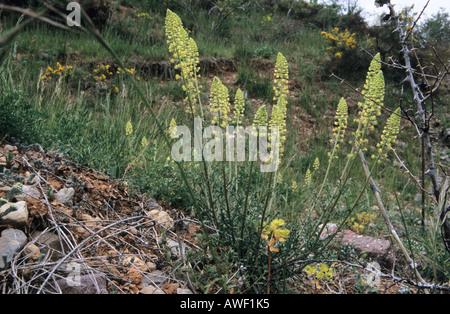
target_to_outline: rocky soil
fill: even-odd
[[[166,261],[168,255],[181,257],[180,243],[183,250],[196,246],[195,234],[199,229],[196,221],[183,216],[182,212],[163,207],[154,200],[138,196],[130,199],[126,183],[119,180],[111,180],[105,175],[92,169],[85,168],[70,161],[57,152],[46,152],[38,145],[22,147],[3,142],[0,146],[0,233],[0,287],[1,293],[141,293],[145,294],[160,293],[181,294],[192,293],[193,288],[186,282],[186,278],[178,278]]]

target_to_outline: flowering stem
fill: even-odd
[[[410,257],[405,248],[402,242],[398,236],[388,216],[381,198],[380,192],[372,177],[371,172],[369,169],[363,152],[360,149],[359,153],[358,153],[363,167],[367,182],[369,183],[373,192],[375,196],[376,201],[390,234],[400,248],[403,254],[410,265],[421,284],[427,284],[418,272],[414,260]],[[380,158],[382,154],[378,154],[378,156],[373,167],[377,165]]]
[[[247,183],[246,196],[245,195],[244,210],[244,215],[242,220],[241,229],[241,233],[239,241],[240,241],[239,252],[240,257],[242,257],[242,245],[244,233],[244,228],[246,220],[246,217],[248,209],[248,200],[251,183],[253,167],[254,161],[250,161],[250,166],[249,175]]]
[[[226,209],[229,222],[232,231],[231,234],[233,242],[233,245],[235,242],[234,229],[233,222],[232,222],[230,209],[228,197],[227,181],[226,177],[225,168],[225,164],[226,163],[222,162],[222,172],[223,178],[224,194],[226,206]]]
[[[270,286],[271,268],[271,252],[269,243],[267,243],[268,247],[268,267],[267,284],[267,294],[270,294]]]

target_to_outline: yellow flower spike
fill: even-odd
[[[144,136],[141,141],[141,144],[144,149],[147,145],[148,143],[148,142],[146,137]]]
[[[175,69],[180,71],[180,74],[176,77],[182,81],[182,87],[186,94],[185,101],[189,103],[188,113],[189,112],[194,115],[196,114],[196,106],[199,101],[198,96],[198,81],[197,83],[199,68],[199,58],[197,45],[193,39],[189,37],[187,32],[184,28],[181,20],[178,15],[168,9],[167,12],[165,22],[165,29],[168,47],[171,57],[171,62],[175,64]]]
[[[358,103],[358,105],[361,109],[355,120],[358,124],[358,130],[354,133],[355,137],[355,142],[361,146],[367,141],[361,138],[365,135],[365,130],[373,130],[375,125],[377,124],[377,116],[381,115],[381,108],[384,104],[385,83],[383,74],[381,70],[380,55],[378,52],[371,62],[369,68],[366,78],[362,93],[364,95],[365,99],[363,104]]]
[[[211,87],[210,96],[210,110],[213,116],[212,124],[217,124],[224,128],[228,125],[229,119],[228,114],[230,110],[229,96],[227,87],[221,83],[220,78],[214,77]]]
[[[308,167],[305,177],[305,181],[303,187],[304,188],[310,186],[312,179],[312,175],[310,170]]]
[[[127,136],[131,135],[133,133],[133,129],[131,121],[129,120],[126,125],[125,134]]]
[[[288,64],[285,57],[280,53],[278,53],[276,62],[275,66],[274,77],[274,87],[273,87],[275,94],[275,101],[277,97],[281,97],[286,99],[288,95],[288,83],[289,79]]]
[[[313,164],[313,166],[314,171],[317,171],[318,170],[320,166],[320,162],[317,156]]]
[[[175,138],[176,137],[177,127],[176,121],[175,121],[173,117],[169,125],[169,129],[168,131],[171,137],[171,138]]]
[[[298,186],[296,181],[293,180],[291,186],[291,190],[293,191],[297,190]]]
[[[242,93],[241,89],[238,89],[236,92],[235,99],[235,122],[237,126],[241,125],[242,119],[244,115],[245,104],[243,92]]]
[[[335,121],[335,126],[333,129],[333,134],[335,138],[336,142],[343,142],[345,133],[348,123],[348,106],[344,98],[341,98],[338,104]]]
[[[379,146],[382,151],[386,150],[390,150],[392,147],[392,142],[393,144],[396,140],[399,133],[399,129],[401,121],[400,112],[400,108],[397,108],[391,115],[388,119],[388,120],[381,136],[381,141],[378,146]]]
[[[280,139],[278,143],[279,149],[279,156],[282,157],[284,153],[284,143],[286,140],[286,135],[287,131],[286,126],[286,112],[287,112],[285,99],[282,97],[280,97],[277,103],[272,109],[271,119],[268,126],[279,127],[279,133]],[[269,143],[271,140],[271,131],[269,134]]]
[[[279,172],[278,171],[277,178],[277,182],[278,184],[282,184],[283,180],[282,174]]]
[[[257,111],[254,118],[253,122],[253,126],[256,128],[258,128],[260,126],[267,126],[268,120],[268,116],[265,105],[262,105]]]

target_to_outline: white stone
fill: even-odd
[[[0,222],[3,224],[9,224],[18,227],[22,227],[26,225],[28,221],[29,213],[27,209],[27,205],[25,201],[18,201],[20,202],[13,203],[9,202],[0,207],[0,213],[2,213],[9,209],[12,205],[16,206],[17,209],[0,218]]]
[[[71,202],[75,192],[73,188],[71,187],[69,188],[64,188],[59,191],[58,192],[55,196],[56,201],[57,201],[62,204],[64,203]]]
[[[6,268],[6,265],[4,264],[4,260],[3,256],[6,256],[6,263],[8,264],[13,258],[15,253],[19,252],[23,248],[27,242],[27,238],[25,234],[21,230],[13,229],[5,229],[2,233],[0,239],[0,269]]]
[[[17,201],[26,201],[29,196],[33,198],[38,199],[40,198],[40,193],[33,187],[28,185],[24,185],[22,188],[22,193],[18,195],[15,197]]]
[[[151,285],[144,287],[141,291],[140,289],[140,294],[166,294],[161,289],[152,285]]]

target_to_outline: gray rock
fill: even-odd
[[[182,257],[182,253],[185,254],[186,249],[186,245],[183,243],[181,243],[181,251],[179,242],[169,239],[167,241],[167,245],[170,250],[171,254],[177,257]]]
[[[29,213],[27,209],[27,205],[25,201],[18,201],[20,202],[13,203],[9,202],[0,207],[0,213],[7,211],[10,207],[14,205],[17,209],[0,218],[0,223],[3,224],[8,224],[17,227],[22,227],[26,225],[28,221]]]
[[[144,286],[154,285],[154,284],[158,285],[163,284],[167,281],[168,277],[168,275],[162,271],[158,270],[156,270],[146,274],[143,279],[141,283]]]
[[[4,146],[4,150],[8,152],[10,151],[12,152],[18,149],[16,148],[18,147],[14,146],[8,144]]]
[[[56,201],[57,201],[62,204],[71,202],[75,192],[73,188],[71,187],[69,188],[64,188],[59,191],[58,192],[55,196]]]
[[[38,190],[37,190],[33,187],[28,185],[24,185],[22,188],[22,193],[14,197],[18,201],[26,201],[29,196],[35,198],[35,199],[39,199],[40,198],[40,194]]]
[[[56,282],[60,289],[62,294],[108,294],[107,287],[107,282],[105,276],[102,274],[93,274],[77,276],[72,273],[69,277],[56,280]]]
[[[320,236],[320,240],[323,240],[336,233],[338,226],[336,223],[327,223]],[[323,226],[323,224],[322,224],[318,226],[318,229],[321,230]]]
[[[25,234],[21,230],[15,229],[7,229],[2,232],[0,239],[0,269],[5,269],[11,261],[16,253],[17,253],[24,247],[27,242],[27,238]],[[6,266],[5,263],[5,257],[6,259]]]
[[[150,198],[146,204],[146,208],[147,210],[156,209],[161,210],[162,208],[157,202],[154,198]]]
[[[193,292],[189,289],[178,288],[177,290],[177,294],[193,294]]]
[[[58,260],[61,255],[67,250],[67,246],[60,239],[57,235],[51,232],[45,231],[34,231],[31,236],[37,242],[35,242],[40,248],[41,253],[48,255],[48,258],[53,261]]]
[[[150,285],[145,287],[138,293],[143,294],[165,294],[165,292],[159,288],[152,285]]]

